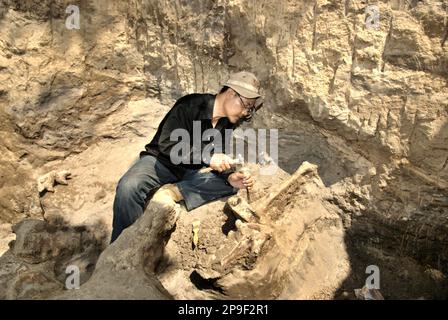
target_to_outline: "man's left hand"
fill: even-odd
[[[234,188],[241,189],[246,188],[250,191],[253,187],[254,182],[250,174],[248,173],[245,174],[241,172],[235,172],[228,176],[228,181]]]

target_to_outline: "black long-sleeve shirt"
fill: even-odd
[[[212,119],[214,104],[216,95],[210,94],[199,94],[195,93],[184,96],[177,100],[174,105],[161,122],[151,142],[145,146],[145,151],[140,152],[140,157],[147,155],[152,155],[156,157],[176,175],[181,178],[185,172],[185,169],[198,169],[209,165],[210,158],[202,156],[204,150],[211,155],[216,152],[223,153],[229,148],[230,139],[230,135],[225,133],[226,129],[235,129],[236,125],[231,123],[228,118],[224,117],[219,119],[214,129],[220,132],[221,136],[221,140],[217,140],[218,137],[209,134],[214,131],[205,132],[209,133],[207,139],[203,139],[205,130],[213,128]],[[186,163],[174,164],[170,156],[172,149],[176,146],[175,152],[183,146],[188,147],[190,151],[188,154],[182,154],[182,157]],[[171,133],[176,129],[183,129],[188,133],[189,139],[170,139]],[[200,122],[200,131],[194,132],[194,121],[201,121],[196,123],[196,127]],[[225,180],[232,172],[232,170],[220,174]]]

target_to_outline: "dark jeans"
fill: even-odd
[[[186,208],[189,211],[206,203],[222,197],[231,195],[236,193],[237,189],[233,188],[227,181],[213,172],[203,173],[197,172],[200,170],[191,170],[187,169],[181,180],[175,175],[155,157],[150,155],[142,156],[136,163],[134,163],[131,167],[123,176],[119,181],[116,191],[113,207],[113,227],[111,243],[116,240],[123,230],[131,225],[143,214],[148,198],[156,189],[165,184],[172,183],[176,184],[184,199]]]

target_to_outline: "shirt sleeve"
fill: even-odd
[[[204,164],[201,157],[201,150],[195,150],[193,144],[193,129],[194,113],[186,104],[182,103],[176,103],[170,111],[162,127],[158,142],[159,151],[174,164],[193,165]],[[178,138],[171,139],[172,134]],[[177,157],[175,160],[172,156]]]

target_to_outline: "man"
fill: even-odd
[[[250,72],[239,72],[231,75],[218,95],[206,94],[189,94],[179,99],[161,122],[155,135],[150,143],[145,146],[145,151],[141,152],[139,160],[125,173],[118,183],[113,208],[113,228],[111,242],[115,241],[122,231],[136,221],[143,213],[149,196],[156,191],[151,200],[161,203],[165,207],[172,208],[176,202],[183,200],[188,211],[219,198],[234,194],[241,188],[251,189],[254,181],[250,175],[232,171],[232,158],[223,152],[223,148],[227,143],[225,131],[234,129],[243,121],[249,121],[256,110],[261,107],[262,101],[259,80]],[[183,142],[172,138],[178,132],[190,135]],[[216,133],[203,142],[202,137],[211,131]],[[212,169],[205,172],[201,169],[208,166]],[[206,149],[211,157],[203,156]],[[184,153],[179,155],[179,145]]]

